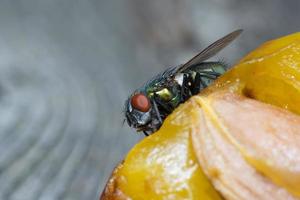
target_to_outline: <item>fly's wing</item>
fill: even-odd
[[[241,34],[242,30],[243,29],[240,29],[232,32],[210,45],[195,56],[186,63],[179,67],[177,71],[177,73],[182,72],[187,69],[191,66],[202,62],[208,59],[216,54],[228,45],[236,38]]]

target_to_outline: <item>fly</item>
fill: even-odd
[[[213,82],[214,80],[225,72],[226,66],[221,62],[204,62],[208,59],[216,54],[228,45],[241,34],[242,30],[236,30],[223,37],[210,45],[184,64],[175,67],[171,67],[154,77],[140,88],[135,91],[127,100],[125,104],[125,117],[129,126],[134,128],[138,131],[143,131],[146,136],[158,130],[166,117],[180,104],[184,102],[192,96],[199,93],[203,89]]]

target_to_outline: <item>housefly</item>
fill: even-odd
[[[146,136],[154,132],[159,129],[164,119],[180,104],[184,102],[192,96],[198,93],[205,88],[224,72],[226,67],[224,63],[220,62],[211,62],[205,61],[216,54],[232,42],[243,30],[236,30],[223,37],[210,45],[184,64],[174,67],[169,68],[154,77],[134,92],[127,100],[125,104],[125,114],[126,120],[129,126],[134,128],[138,131],[143,131]]]

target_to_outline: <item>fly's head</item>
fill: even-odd
[[[129,126],[134,128],[138,131],[147,131],[149,128],[150,124],[152,120],[152,113],[153,107],[152,109],[151,101],[148,96],[142,93],[135,93],[126,101],[125,108],[125,114],[126,120]]]

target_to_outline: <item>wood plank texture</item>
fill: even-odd
[[[259,45],[262,41],[299,30],[297,19],[300,15],[298,11],[299,1],[282,2],[278,0],[261,2],[251,1],[240,4],[238,0],[216,1],[204,0],[174,1],[146,0],[74,1],[70,0],[16,1],[5,0],[0,2],[0,163],[0,199],[6,200],[65,199],[63,200],[97,199],[113,167],[123,158],[126,153],[142,136],[122,124],[124,116],[122,112],[124,101],[132,91],[157,73],[169,66],[182,63],[210,43],[237,28],[242,28],[246,30],[240,39],[217,57],[229,63],[233,63],[245,53]]]

